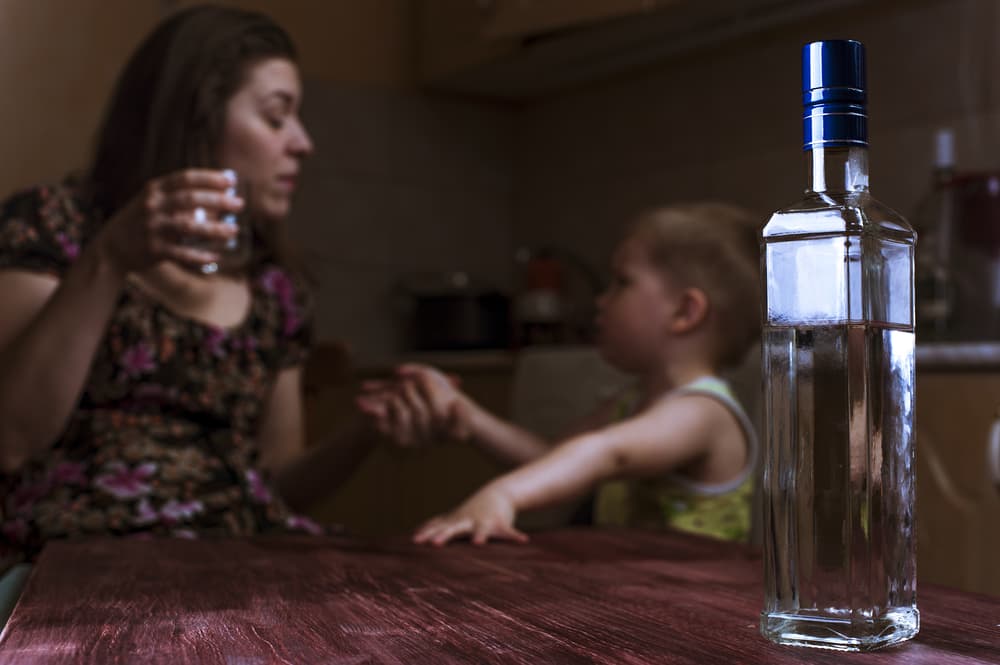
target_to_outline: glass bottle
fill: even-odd
[[[765,460],[763,469],[765,597],[761,633],[777,643],[853,651],[870,650],[914,637],[920,627],[915,595],[914,486],[914,230],[897,214],[869,194],[864,48],[858,41],[816,41],[803,48],[804,145],[809,182],[804,199],[773,214],[762,232],[762,274],[764,285]]]

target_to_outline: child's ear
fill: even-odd
[[[675,334],[685,334],[696,328],[704,322],[709,312],[709,299],[703,290],[696,288],[686,288],[681,293],[677,301],[677,305],[671,320],[670,331]]]

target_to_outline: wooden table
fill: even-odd
[[[376,544],[302,537],[223,541],[101,541],[51,544],[43,553],[0,641],[0,663],[217,663],[229,665],[359,663],[519,663],[538,665],[553,663],[689,663],[698,665],[744,663],[922,663],[938,665],[1000,662],[1000,599],[937,588],[921,588],[919,598],[923,628],[914,642],[872,654],[848,654],[772,645],[757,633],[762,589],[760,559],[747,548],[682,535],[610,530],[567,530],[534,535],[531,545],[453,545],[442,549],[418,548],[401,541]]]

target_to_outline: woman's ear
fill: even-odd
[[[689,287],[680,292],[670,324],[670,331],[674,334],[685,334],[695,329],[707,319],[710,305],[706,293],[699,288]]]

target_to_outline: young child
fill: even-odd
[[[414,542],[440,545],[466,534],[478,545],[495,538],[523,541],[528,537],[513,525],[518,512],[566,501],[598,488],[594,520],[599,524],[671,527],[724,539],[745,540],[749,532],[752,477],[758,447],[751,423],[718,372],[740,362],[759,335],[757,218],[740,209],[715,202],[653,209],[638,218],[612,256],[613,282],[598,301],[598,348],[609,363],[636,378],[635,385],[599,407],[576,428],[577,433],[553,447],[540,438],[483,410],[441,373],[429,367],[409,365],[399,368],[397,382],[370,382],[359,398],[359,407],[370,416],[378,429],[404,445],[444,433],[461,440],[468,440],[499,457],[522,466],[488,483],[452,512],[432,519],[416,530]]]

